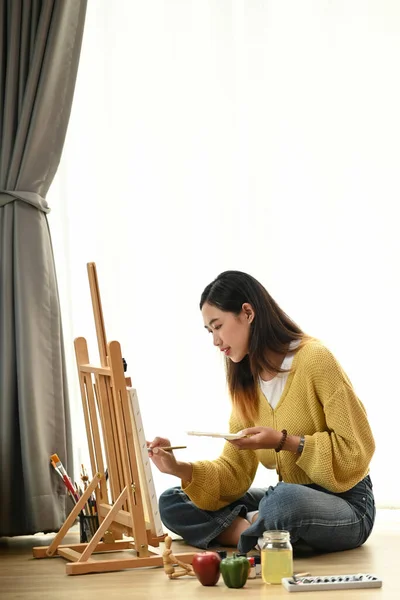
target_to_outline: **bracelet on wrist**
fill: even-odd
[[[275,452],[279,452],[282,450],[287,438],[287,431],[288,430],[284,429],[282,431],[282,436],[280,441],[278,445],[275,449]]]

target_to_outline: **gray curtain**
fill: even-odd
[[[87,0],[0,0],[0,375],[0,537],[54,531],[60,528],[68,510],[64,488],[50,465],[50,454],[57,453],[67,468],[72,469],[71,429],[59,301],[52,247],[46,214],[49,210],[46,197],[60,160],[70,113],[81,47]]]

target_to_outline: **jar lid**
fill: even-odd
[[[263,537],[264,539],[277,540],[285,540],[290,539],[290,534],[288,531],[284,530],[268,530],[263,533]]]

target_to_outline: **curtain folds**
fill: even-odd
[[[0,505],[0,537],[58,530],[66,516],[66,495],[60,481],[55,478],[49,463],[50,454],[57,453],[66,466],[73,469],[70,417],[60,309],[51,239],[46,214],[49,210],[45,197],[59,165],[70,114],[81,48],[87,0],[0,0],[0,487],[2,494]]]

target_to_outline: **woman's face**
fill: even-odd
[[[231,312],[226,312],[205,302],[202,308],[202,312],[205,328],[213,335],[213,343],[233,362],[237,363],[241,361],[248,352],[249,341],[250,325],[254,317],[254,312],[250,304],[247,303],[243,304],[242,309],[238,316]]]

